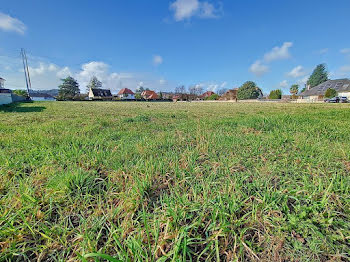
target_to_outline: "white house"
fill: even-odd
[[[338,95],[338,96],[342,96],[346,97],[350,100],[350,79],[338,79],[334,80],[329,80],[305,91],[300,94],[301,97],[306,100],[310,102],[315,102],[323,99],[326,91],[327,91],[327,89],[331,88],[337,91]]]
[[[123,100],[133,100],[135,99],[135,95],[133,91],[127,88],[124,88],[122,89],[118,92],[117,97],[118,97]]]
[[[112,100],[113,96],[111,93],[111,91],[107,89],[94,89],[90,88],[88,96],[89,98],[89,100]]]
[[[4,79],[0,77],[0,105],[7,104],[13,103],[12,102],[12,94],[11,90],[7,89],[4,88],[4,85],[5,79]]]

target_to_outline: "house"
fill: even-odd
[[[172,98],[173,102],[175,102],[179,101],[181,97],[179,96],[181,95],[174,95]]]
[[[8,89],[2,88],[0,88],[0,105],[9,104],[13,102],[12,97],[12,91]]]
[[[232,100],[237,101],[237,98],[238,88],[233,89],[229,90],[228,90],[224,95],[223,94],[219,100],[223,100],[225,101]]]
[[[5,89],[4,83],[5,81],[6,80],[0,77],[0,105],[9,104],[13,102],[12,97],[12,91],[9,89]]]
[[[133,100],[135,99],[135,95],[133,91],[127,88],[124,88],[122,89],[118,92],[117,97],[123,100]]]
[[[5,79],[4,79],[0,77],[0,89],[4,89],[5,88],[4,85]]]
[[[329,80],[305,91],[299,94],[302,98],[311,102],[315,102],[324,98],[325,93],[327,89],[331,88],[337,91],[339,97],[340,96],[344,96],[350,99],[350,79],[339,79],[335,80]]]
[[[208,91],[204,93],[198,98],[203,99],[205,99],[209,97],[211,97],[209,96],[216,94],[212,91]]]
[[[141,97],[146,100],[155,100],[159,98],[158,94],[155,92],[150,90],[146,90],[141,93]]]
[[[107,89],[95,89],[90,88],[88,96],[89,98],[89,100],[112,100],[113,96],[111,93],[111,91]]]

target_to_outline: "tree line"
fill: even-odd
[[[70,76],[60,80],[62,80],[62,84],[59,85],[59,91],[58,100],[81,100],[84,96],[80,94],[79,84],[78,84],[77,80]],[[262,90],[258,87],[256,83],[252,81],[246,81],[243,85],[238,88],[237,98],[241,100],[246,99],[256,99],[263,96]],[[328,80],[329,80],[328,75],[325,64],[319,64],[315,68],[307,81],[307,86],[311,88],[316,86]],[[175,95],[185,94],[189,94],[193,96],[199,96],[204,93],[203,87],[199,85],[191,86],[186,90],[185,86],[182,85],[175,88]],[[98,80],[96,76],[93,76],[87,86],[87,93],[91,89],[98,89],[102,88],[102,82]],[[300,86],[297,84],[293,84],[289,90],[292,96],[292,98],[296,98],[298,93],[304,92],[306,89],[305,87],[300,90]],[[272,99],[281,99],[282,95],[282,89],[278,89],[270,91],[269,98]],[[226,93],[228,89],[224,88],[220,88],[217,92],[216,98]],[[146,89],[141,86],[136,91],[136,98],[141,95],[142,92],[150,89]],[[331,91],[326,94],[334,95],[332,94],[335,93]]]

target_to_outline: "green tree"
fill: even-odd
[[[141,93],[137,92],[139,93],[135,93],[135,99],[139,100],[142,99]]]
[[[300,93],[304,93],[302,92],[306,91],[306,87],[303,87],[300,92]]]
[[[100,89],[102,86],[102,82],[98,80],[96,76],[93,76],[90,80],[89,84],[87,86],[87,92],[89,92],[90,88],[93,89]]]
[[[297,94],[299,90],[299,85],[297,84],[293,84],[290,88],[290,92],[293,96]]]
[[[337,92],[336,90],[332,88],[328,88],[325,93],[325,97],[328,98],[332,98],[336,96],[337,96]]]
[[[262,96],[262,92],[260,88],[258,87],[257,87],[256,83],[251,81],[246,81],[238,90],[238,91],[237,95],[238,99],[256,99]]]
[[[59,86],[59,94],[58,99],[61,100],[69,100],[73,99],[76,95],[80,94],[80,91],[78,81],[73,78],[69,76],[66,78],[60,80],[64,82],[60,85]]]
[[[282,95],[282,91],[279,89],[275,89],[277,90],[271,90],[269,95],[269,99],[281,99]]]
[[[318,64],[309,78],[307,82],[307,85],[311,86],[309,87],[311,88],[316,86],[328,80],[328,73],[326,69],[326,65],[324,64]]]
[[[12,93],[13,93],[20,96],[28,97],[28,92],[25,90],[13,90]]]

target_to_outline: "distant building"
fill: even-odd
[[[12,91],[8,89],[1,88],[0,91],[0,105],[9,104],[13,102],[12,97]]]
[[[56,101],[56,98],[48,94],[44,93],[30,93],[30,99],[34,101]]]
[[[5,84],[5,79],[4,79],[0,77],[0,89],[4,89],[5,87],[4,82]]]
[[[174,93],[170,92],[161,92],[161,98],[165,100],[168,100],[173,99]]]
[[[209,96],[216,94],[212,91],[208,91],[206,92],[199,96],[201,97],[198,98],[202,99],[205,99],[209,97],[211,97]]]
[[[300,96],[304,99],[308,100],[311,102],[317,101],[323,99],[326,91],[327,89],[331,88],[337,91],[338,95],[338,96],[342,96],[346,97],[350,100],[350,79],[339,79],[335,80],[329,80],[314,87],[307,90],[306,90],[298,95]]]
[[[107,89],[94,89],[90,88],[88,96],[89,98],[89,100],[112,100],[113,96],[111,93],[111,91]]]
[[[135,95],[133,91],[127,88],[124,88],[122,89],[118,92],[117,97],[123,100],[133,100],[135,99]]]
[[[155,92],[151,90],[146,90],[141,93],[141,97],[146,100],[155,100],[159,98],[158,94]]]
[[[232,100],[237,101],[238,97],[237,99],[238,88],[236,88],[234,89],[228,90],[225,94],[221,96],[220,100],[228,101]]]

